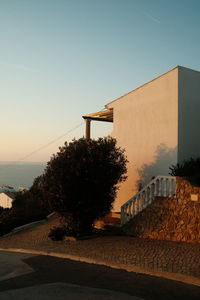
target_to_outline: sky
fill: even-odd
[[[48,161],[53,153],[57,152],[59,147],[66,141],[84,136],[85,131],[84,122],[81,116],[85,114],[95,112],[103,109],[105,104],[132,90],[178,65],[184,66],[200,71],[200,0],[194,0],[65,0],[0,0],[0,116],[1,136],[0,161],[25,161],[44,162]],[[112,132],[112,123],[92,122],[92,137],[104,136]]]

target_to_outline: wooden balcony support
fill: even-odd
[[[85,134],[86,140],[90,140],[90,136],[91,130],[90,125],[91,123],[91,119],[85,119],[86,125],[86,129]]]

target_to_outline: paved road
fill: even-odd
[[[43,299],[67,299],[78,300],[82,299],[95,300],[115,300],[158,299],[166,300],[177,299],[187,299],[191,300],[196,299],[200,300],[200,287],[186,284],[161,278],[114,269],[103,266],[84,263],[53,257],[4,252],[0,252],[0,300],[16,299],[20,300],[29,299],[45,300]]]

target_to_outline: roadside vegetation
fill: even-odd
[[[59,152],[53,156],[48,163],[43,175],[36,178],[32,186],[29,190],[17,193],[12,208],[6,211],[0,211],[0,235],[7,233],[16,227],[31,222],[43,219],[52,211],[56,211],[61,217],[62,221],[60,227],[52,228],[50,233],[50,237],[55,240],[61,239],[66,235],[80,236],[92,234],[94,230],[94,225],[97,220],[103,217],[111,211],[116,195],[118,184],[126,179],[126,165],[127,161],[123,150],[116,146],[116,140],[110,137],[107,137],[96,140],[92,139],[88,141],[83,138],[78,140],[74,140],[70,143],[65,143],[64,146],[59,148]]]
[[[45,201],[41,187],[40,188],[41,177],[37,177],[29,190],[21,191],[16,193],[12,208],[0,210],[0,235],[3,235],[9,232],[16,227],[21,226],[25,224],[43,219],[49,214],[50,210],[47,202]]]

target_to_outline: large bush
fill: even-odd
[[[170,175],[175,176],[183,177],[187,178],[190,182],[199,186],[200,186],[200,158],[195,158],[197,159],[190,158],[192,159],[186,160],[180,164],[172,165],[172,167],[170,167]]]
[[[97,140],[87,140],[83,138],[74,141],[61,147],[59,152],[51,158],[47,165],[43,178],[43,189],[46,196],[54,209],[64,216],[68,232],[75,235],[79,235],[91,232],[94,221],[105,215],[111,210],[116,194],[117,188],[117,184],[125,180],[126,166],[127,161],[124,155],[124,151],[116,147],[116,140],[112,138],[100,138]]]

